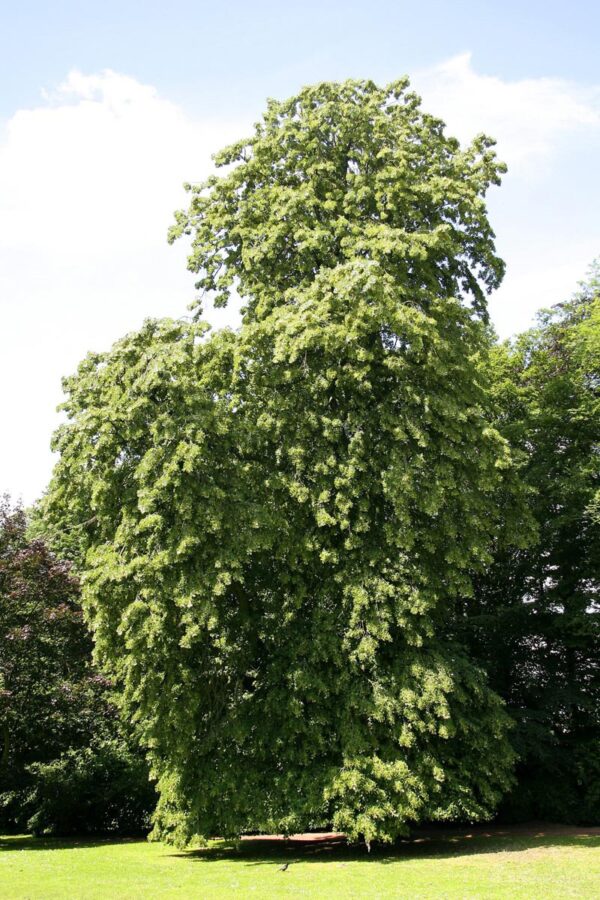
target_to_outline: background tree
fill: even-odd
[[[523,549],[503,547],[477,587],[478,608],[469,603],[474,648],[518,724],[512,736],[519,756],[518,783],[503,812],[506,816],[587,822],[600,820],[600,523],[598,502],[600,481],[600,273],[596,265],[589,281],[573,299],[539,315],[538,326],[496,349],[494,390],[499,407],[501,431],[523,455],[522,479],[531,489],[530,506],[537,525],[537,541]]]
[[[0,721],[2,732],[2,753],[0,763],[0,817],[3,827],[66,832],[104,831],[142,828],[152,808],[152,795],[143,758],[130,751],[118,720],[116,707],[110,700],[110,682],[91,665],[92,642],[79,604],[79,583],[71,571],[71,565],[57,558],[41,538],[28,538],[25,512],[0,497]],[[86,779],[73,784],[68,761],[86,758]],[[64,773],[59,789],[51,790],[47,779],[58,770]],[[83,807],[88,815],[77,817]]]
[[[56,559],[41,540],[29,541],[26,534],[26,518],[23,509],[11,507],[7,498],[0,500],[0,688],[2,700],[2,766],[5,779],[8,772],[16,773],[32,761],[53,758],[63,746],[80,739],[94,713],[97,695],[85,681],[85,676],[103,678],[90,669],[91,643],[78,602],[79,586],[68,564]]]
[[[481,818],[490,815],[510,779],[512,760],[503,705],[446,627],[457,597],[471,593],[470,572],[488,563],[496,491],[512,469],[506,443],[488,423],[484,364],[489,344],[484,296],[502,277],[483,198],[502,170],[483,136],[465,150],[444,134],[442,122],[425,114],[404,81],[380,89],[370,82],[317,85],[285,103],[272,102],[253,136],[216,156],[227,172],[192,190],[190,210],[179,213],[172,235],[194,234],[190,266],[216,303],[225,303],[234,285],[245,299],[242,329],[206,337],[203,325],[152,321],[104,354],[89,356],[65,385],[68,422],[55,436],[60,456],[46,505],[46,518],[57,529],[80,535],[85,608],[96,638],[98,656],[123,689],[123,701],[150,752],[161,795],[155,833],[170,840],[262,829],[288,832],[331,823],[354,837],[389,840],[423,819]]]

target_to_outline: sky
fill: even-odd
[[[61,377],[71,373],[89,350],[102,351],[149,316],[182,316],[194,296],[194,276],[186,270],[186,245],[168,246],[165,236],[175,209],[186,205],[182,182],[201,180],[211,169],[211,153],[250,131],[270,96],[283,99],[312,81],[368,77],[382,84],[407,73],[428,111],[446,120],[448,131],[464,142],[483,131],[498,139],[498,154],[510,167],[501,187],[491,190],[488,206],[499,252],[508,265],[504,283],[490,299],[490,313],[502,338],[529,327],[536,310],[569,297],[600,250],[600,54],[600,4],[591,1],[475,0],[396,2],[343,0],[191,2],[117,1],[0,2],[0,489],[29,504],[42,494],[51,474],[50,436],[60,420]],[[235,309],[212,315],[215,325],[236,324]]]

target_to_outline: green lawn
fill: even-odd
[[[36,839],[28,837],[0,837],[0,897],[4,900],[11,898],[54,898],[111,900],[115,898],[211,898],[284,897],[355,898],[396,897],[411,898],[536,898],[595,898],[600,896],[600,833],[563,833],[541,826],[528,832],[455,833],[415,839],[392,849],[375,849],[369,856],[363,848],[350,848],[336,841],[323,843],[244,841],[238,850],[216,842],[206,851],[180,852],[165,846],[141,841]]]

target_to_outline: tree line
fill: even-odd
[[[28,531],[22,512],[5,506],[2,521],[0,688],[4,733],[5,818],[43,831],[66,827],[52,819],[51,791],[71,792],[78,776],[117,768],[122,778],[98,775],[96,782],[124,792],[94,828],[145,827],[155,798],[147,789],[148,772],[158,792],[153,835],[181,844],[206,836],[333,827],[367,842],[393,840],[420,822],[542,818],[591,822],[600,819],[598,656],[600,282],[597,267],[575,298],[540,315],[537,326],[510,342],[498,343],[488,322],[486,297],[504,275],[484,199],[504,173],[488,137],[461,148],[401,80],[381,89],[371,82],[315,85],[283,103],[272,101],[253,135],[215,156],[224,173],[190,187],[190,207],[177,213],[170,238],[191,237],[190,269],[199,275],[194,319],[152,320],[102,354],[90,354],[64,383],[67,420],[53,439],[60,460]],[[240,328],[211,332],[201,319],[204,298],[225,306],[234,289],[244,301]],[[36,684],[36,711],[22,712],[31,682]],[[95,809],[101,810],[109,792],[93,787]],[[44,566],[20,562],[37,554]]]

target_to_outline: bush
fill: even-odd
[[[58,758],[48,763],[34,763],[29,769],[33,782],[25,799],[24,812],[27,817],[27,829],[36,835],[131,834],[147,833],[150,828],[150,818],[156,802],[155,789],[148,780],[147,767],[143,757],[131,751],[124,742],[113,740],[93,746],[67,750]]]
[[[585,741],[571,741],[569,745],[555,750],[553,758],[549,762],[540,758],[537,765],[530,763],[517,767],[517,785],[504,800],[499,810],[498,821],[511,823],[532,820],[542,820],[581,825],[600,825],[600,758],[596,739]]]

